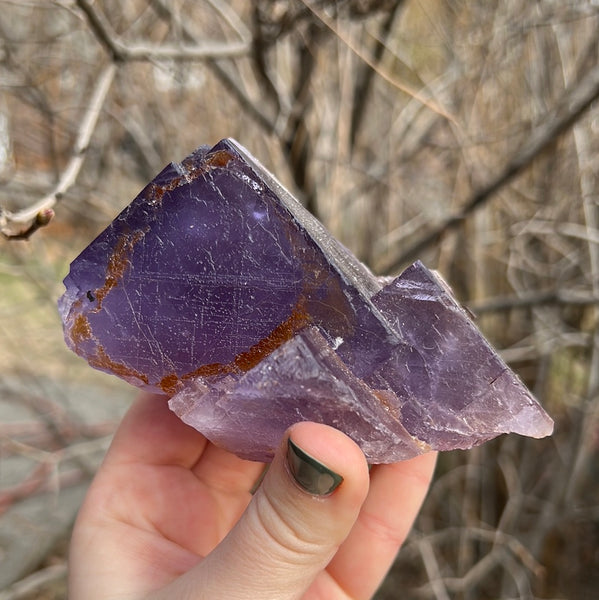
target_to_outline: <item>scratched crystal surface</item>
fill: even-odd
[[[72,264],[59,305],[67,344],[96,368],[113,373],[142,388],[172,396],[169,406],[181,418],[214,442],[246,458],[269,461],[286,427],[300,420],[322,421],[344,431],[362,447],[370,463],[390,462],[414,456],[429,449],[469,448],[508,431],[541,438],[552,433],[553,423],[534,398],[488,344],[439,277],[417,262],[390,283],[376,278],[323,228],[247,151],[233,140],[223,140],[211,149],[203,146],[180,163],[167,166]]]

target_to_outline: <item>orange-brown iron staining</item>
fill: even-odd
[[[222,168],[227,166],[229,162],[233,159],[233,155],[229,152],[225,150],[220,150],[215,152],[208,154],[206,158],[206,166],[211,167],[218,167]]]
[[[164,194],[176,188],[180,185],[188,182],[182,177],[176,177],[169,181],[168,185],[160,185],[152,184],[148,190],[147,194],[148,196],[148,202],[153,205],[158,205],[162,203],[163,198]]]
[[[70,331],[70,336],[72,341],[76,348],[78,348],[80,343],[91,338],[92,336],[91,328],[88,320],[86,316],[82,314],[78,314],[74,321]]]
[[[93,312],[98,312],[101,308],[102,302],[107,295],[121,280],[130,264],[130,256],[135,246],[145,235],[145,231],[138,230],[132,233],[124,233],[119,239],[109,258],[106,273],[104,285],[96,290],[94,295],[97,300],[97,305]]]
[[[180,378],[174,373],[164,376],[158,385],[166,393],[172,394],[177,391],[180,382],[198,377],[207,377],[232,373],[242,373],[248,371],[258,364],[267,356],[284,343],[292,338],[296,333],[310,322],[310,317],[303,307],[303,298],[294,308],[287,320],[279,325],[267,336],[255,344],[245,352],[238,354],[232,362],[227,364],[213,363],[201,366],[193,371],[184,375]]]
[[[296,306],[288,318],[274,329],[269,335],[261,340],[253,346],[246,352],[239,354],[235,359],[233,364],[242,372],[246,372],[258,364],[263,358],[271,353],[278,347],[293,337],[296,333],[310,322],[310,316],[303,308],[303,298]]]
[[[127,379],[136,378],[147,385],[149,383],[147,375],[140,373],[129,367],[120,363],[113,361],[108,355],[103,347],[99,344],[94,355],[89,357],[88,361],[90,365],[96,368],[109,371],[120,377]]]

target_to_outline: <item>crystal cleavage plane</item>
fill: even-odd
[[[325,423],[340,429],[358,443],[370,463],[387,463],[409,458],[430,450],[468,449],[509,431],[538,438],[552,434],[553,421],[487,342],[438,276],[417,261],[394,280],[376,277],[343,246],[240,144],[227,138],[212,148],[201,147],[181,162],[168,165],[72,263],[59,304],[67,345],[96,368],[114,374],[148,391],[170,396],[170,409],[214,443],[250,460],[270,461],[286,427],[303,419]]]

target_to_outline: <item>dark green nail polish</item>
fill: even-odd
[[[343,477],[331,470],[301,449],[289,438],[288,443],[287,459],[290,471],[297,483],[307,492],[314,495],[323,496],[331,493],[343,482]]]

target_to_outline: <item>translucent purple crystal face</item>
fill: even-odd
[[[181,163],[168,165],[72,264],[59,305],[67,344],[96,368],[113,373],[142,388],[172,396],[169,406],[178,416],[214,442],[246,458],[269,461],[286,427],[302,419],[323,422],[343,430],[359,444],[372,464],[406,459],[431,449],[469,448],[508,431],[541,438],[552,433],[553,423],[530,393],[487,343],[442,281],[418,261],[387,286],[375,277],[324,229],[247,151],[233,140],[224,140],[211,149],[201,147]]]

